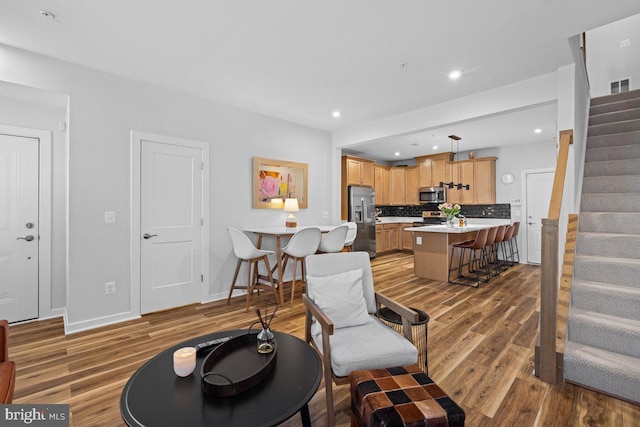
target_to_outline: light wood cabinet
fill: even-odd
[[[385,224],[384,227],[385,238],[388,239],[388,250],[391,251],[399,249],[400,245],[400,234],[398,228],[399,224]]]
[[[365,159],[354,158],[347,156],[343,156],[343,174],[346,175],[346,185],[369,186],[373,187],[374,181],[373,161]],[[343,175],[343,182],[345,177]]]
[[[376,227],[376,254],[384,253],[388,251],[388,241],[385,237],[384,229],[382,224],[376,224],[375,229]]]
[[[440,182],[447,182],[451,181],[450,176],[446,172],[446,164],[453,159],[454,153],[449,152],[426,156],[416,157],[416,161],[419,169],[419,187],[435,187],[439,186]]]
[[[390,204],[396,206],[401,205],[405,205],[405,189],[406,183],[405,168],[390,168]]]
[[[468,204],[494,204],[496,199],[495,190],[495,157],[484,158],[452,162],[448,162],[446,166],[446,175],[452,177],[454,183],[468,184],[470,187],[468,191],[465,187],[459,190],[457,188],[447,189],[447,200],[449,203]]]
[[[416,165],[416,167],[409,167],[405,168],[405,205],[419,205],[419,169]]]
[[[400,230],[402,237],[402,249],[405,250],[413,250],[413,233],[410,231],[406,231],[403,229],[413,227],[413,223],[402,223],[401,226]]]
[[[348,189],[349,185],[362,186],[374,187],[374,163],[372,160],[349,156],[342,156],[341,179],[341,217],[344,221],[348,219]]]
[[[475,183],[474,203],[479,204],[494,204],[496,201],[496,158],[489,157],[477,159],[475,161],[474,179]]]
[[[389,167],[375,164],[374,167],[374,180],[375,200],[375,204],[379,206],[381,205],[385,206],[390,205],[390,176]]]
[[[387,252],[399,250],[413,250],[413,242],[412,233],[404,231],[404,228],[412,227],[412,224],[408,223],[392,223],[390,224],[376,224],[376,253],[381,254]]]

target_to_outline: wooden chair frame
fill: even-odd
[[[329,420],[329,426],[333,427],[335,424],[335,418],[332,389],[332,380],[337,385],[341,385],[349,383],[349,376],[338,377],[334,374],[331,365],[331,358],[330,337],[334,332],[334,326],[332,322],[312,300],[304,293],[302,299],[306,308],[305,323],[305,339],[319,354],[322,360],[323,365],[326,395],[327,413]],[[410,341],[412,341],[412,324],[417,323],[420,319],[418,313],[399,303],[383,295],[376,292],[375,297],[377,309],[384,305],[402,317],[403,331],[403,335]],[[311,324],[314,317],[318,321],[322,328],[322,351],[319,350],[311,336]]]

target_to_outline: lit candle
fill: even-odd
[[[177,350],[173,353],[173,360],[174,370],[176,374],[181,377],[185,377],[191,374],[195,368],[196,364],[196,352],[195,348],[191,347],[185,347]]]

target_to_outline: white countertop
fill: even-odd
[[[418,227],[404,228],[405,231],[418,232],[446,233],[462,233],[471,232],[479,230],[486,229],[490,228],[496,225],[509,225],[512,223],[508,220],[504,219],[501,223],[493,224],[469,224],[464,227],[455,226],[452,228],[450,228],[445,225],[433,225]]]
[[[376,224],[400,223],[411,223],[419,221],[423,221],[421,217],[380,217],[376,222]]]

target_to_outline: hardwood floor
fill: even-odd
[[[476,289],[418,278],[413,275],[413,256],[404,252],[377,257],[372,263],[376,289],[408,306],[426,311],[430,316],[428,327],[429,375],[467,412],[467,426],[503,425],[508,426],[640,426],[640,406],[572,385],[550,386],[533,377],[533,353],[539,312],[539,267],[519,265],[502,274],[500,278]],[[69,403],[74,426],[124,426],[120,415],[119,400],[123,386],[136,369],[157,353],[188,338],[219,330],[244,328],[253,322],[255,315],[244,311],[245,297],[238,297],[228,306],[222,301],[201,305],[193,305],[144,316],[140,319],[66,336],[61,318],[10,326],[10,358],[18,364],[14,403]],[[286,305],[280,309],[272,324],[273,329],[304,337],[303,305],[297,296],[293,309]],[[338,426],[349,426],[349,386],[334,387]],[[326,426],[324,385],[309,403],[313,426]],[[262,305],[273,302],[273,295],[263,292],[252,300]],[[300,416],[295,416],[283,425],[300,426]]]

